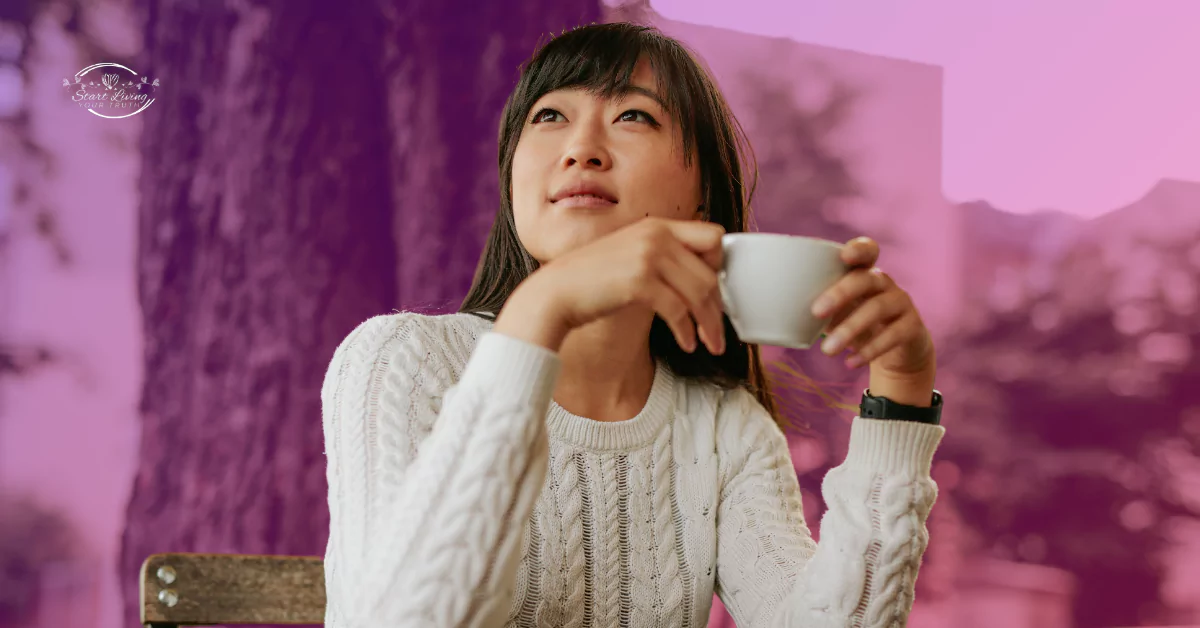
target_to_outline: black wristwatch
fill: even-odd
[[[869,389],[865,389],[860,404],[859,416],[865,418],[912,421],[935,425],[939,425],[943,401],[942,396],[937,390],[933,391],[931,407],[923,407],[901,404],[884,397],[871,396]]]

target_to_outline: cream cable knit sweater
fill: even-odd
[[[321,390],[331,526],[325,561],[328,626],[705,626],[714,589],[740,626],[903,626],[911,607],[917,570],[928,540],[925,522],[937,492],[928,469],[945,429],[918,423],[854,418],[846,460],[827,474],[821,488],[829,509],[821,521],[821,543],[814,543],[802,514],[800,492],[784,436],[754,397],[743,389],[727,391],[675,377],[660,361],[645,409],[630,421],[604,423],[573,415],[551,400],[561,365],[556,352],[491,331],[491,322],[466,314],[435,316],[401,313],[375,317],[358,326],[336,349]]]

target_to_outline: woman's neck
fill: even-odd
[[[563,366],[553,395],[554,401],[571,413],[598,421],[620,421],[633,418],[642,410],[649,396],[654,379],[656,365],[649,348],[649,335],[654,316],[653,312],[632,307],[574,329],[566,336],[558,352]]]

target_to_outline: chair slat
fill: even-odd
[[[142,625],[287,624],[321,624],[324,620],[325,597],[323,563],[320,557],[180,553],[151,554],[143,563],[140,575]]]

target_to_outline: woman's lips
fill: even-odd
[[[554,202],[555,205],[563,207],[586,208],[594,208],[609,207],[615,205],[616,203],[607,199],[592,195],[575,195],[566,197]]]

